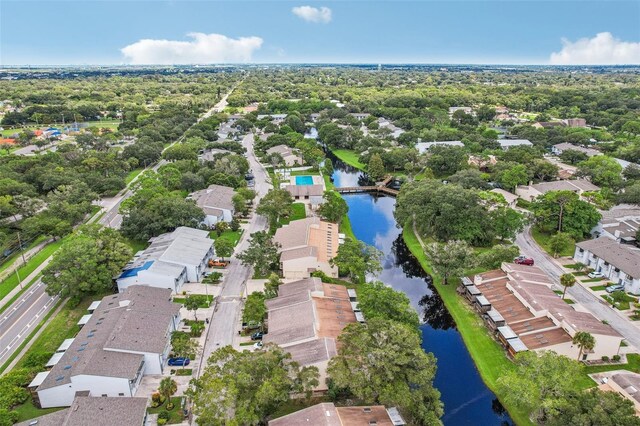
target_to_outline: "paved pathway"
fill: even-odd
[[[590,291],[579,284],[577,284],[567,290],[567,294],[574,300],[579,303],[599,319],[607,321],[614,329],[624,336],[628,344],[640,350],[640,329],[621,313],[613,309],[603,300],[595,295]],[[533,258],[536,266],[540,268],[552,278],[558,288],[562,290],[559,284],[560,278],[564,271],[558,262],[545,252],[535,241],[531,235],[529,226],[524,232],[518,235],[515,242],[525,256]]]

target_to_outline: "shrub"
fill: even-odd
[[[152,400],[152,407],[157,407],[161,405],[163,401],[163,396],[159,393],[155,392],[157,393],[153,393],[151,398]]]
[[[170,414],[166,411],[161,411],[158,415],[158,420],[162,419],[166,421],[167,420],[169,420],[170,416]]]
[[[29,352],[25,358],[23,364],[25,368],[33,369],[42,370],[44,369],[47,362],[53,354],[52,352]]]
[[[169,402],[168,404],[167,402],[166,409],[170,411],[171,409],[172,411],[175,406],[176,405],[172,402]]]
[[[204,324],[197,322],[192,322],[190,325],[190,333],[192,337],[199,337],[202,333],[205,327]]]
[[[157,423],[158,426],[161,426],[166,425],[168,420],[163,418],[158,418]]]
[[[602,361],[607,362],[609,362],[610,358],[607,356],[602,356]]]
[[[621,360],[621,356],[619,355],[614,355],[612,358],[613,361],[618,362]]]

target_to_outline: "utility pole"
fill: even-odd
[[[18,231],[17,233],[19,244],[20,249],[23,262],[23,266],[27,265],[26,264],[26,260],[24,254],[24,252],[20,236],[20,232]]]

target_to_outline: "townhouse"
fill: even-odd
[[[597,272],[601,272],[605,278],[614,283],[624,285],[625,291],[636,295],[640,295],[640,249],[630,244],[623,244],[611,238],[603,237],[577,243],[573,257],[575,261],[586,265]]]
[[[337,407],[332,403],[320,403],[273,420],[269,421],[269,426],[403,426],[406,424],[396,407],[387,408],[384,406],[359,406]]]
[[[235,213],[233,198],[235,194],[234,188],[214,184],[205,189],[190,194],[190,198],[194,200],[197,206],[201,208],[205,214],[205,218],[203,222],[206,226],[211,227],[220,222],[231,222]]]
[[[576,179],[574,180],[564,180],[547,182],[543,182],[535,184],[531,183],[528,185],[519,185],[516,189],[515,193],[521,198],[528,201],[534,201],[537,197],[552,191],[571,191],[576,193],[581,196],[583,193],[588,192],[599,191],[600,188],[589,181],[584,179]]]

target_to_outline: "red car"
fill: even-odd
[[[528,258],[524,256],[520,255],[522,256],[519,256],[514,259],[514,263],[523,265],[532,266],[534,265],[534,261],[532,258]]]

